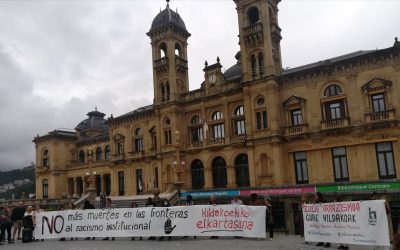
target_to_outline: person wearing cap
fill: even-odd
[[[266,232],[269,228],[269,240],[272,241],[273,237],[274,222],[273,209],[271,201],[271,198],[268,196],[264,198],[264,204],[266,207]]]

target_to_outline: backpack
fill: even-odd
[[[33,228],[33,222],[32,215],[28,215],[24,217],[23,222],[23,227],[26,228]]]

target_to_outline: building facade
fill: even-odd
[[[85,193],[88,175],[95,174],[97,193],[104,192],[112,196],[131,196],[152,191],[155,187],[164,192],[176,188],[187,191],[237,190],[285,188],[301,190],[302,187],[364,183],[396,183],[400,172],[400,42],[396,39],[393,46],[382,50],[360,51],[292,69],[283,70],[280,46],[281,30],[278,24],[278,0],[234,0],[237,8],[239,29],[240,49],[236,56],[237,63],[223,72],[219,58],[213,63],[204,63],[204,81],[198,90],[189,91],[187,39],[191,36],[179,14],[171,10],[169,5],[155,17],[148,33],[150,39],[153,59],[154,103],[121,116],[105,119],[105,114],[96,110],[88,113],[88,118],[80,123],[74,132],[56,130],[34,138],[36,149],[36,190],[38,198],[57,198],[63,195],[79,196]]]

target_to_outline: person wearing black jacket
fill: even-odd
[[[170,207],[170,204],[168,200],[166,199],[164,199],[162,203],[161,207]],[[157,240],[162,241],[164,238],[164,236],[162,236]],[[172,239],[171,236],[168,236],[168,240],[170,241]]]
[[[151,197],[149,197],[145,206],[148,207],[154,207],[156,206]],[[147,239],[149,240],[154,240],[157,238],[152,236]]]
[[[88,201],[90,200],[86,200],[84,203],[83,210],[91,209],[95,209],[94,205],[93,205]],[[84,239],[87,240],[91,240],[89,239],[95,240],[95,237],[88,237]]]
[[[15,240],[15,235],[17,232],[18,231],[17,239],[20,240],[21,240],[20,234],[21,236],[21,231],[23,223],[24,215],[26,211],[25,206],[24,208],[24,204],[21,200],[21,202],[19,202],[17,207],[16,207],[12,210],[11,219],[14,225],[13,236],[12,242],[13,241]]]

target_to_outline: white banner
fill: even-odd
[[[365,245],[390,246],[387,215],[385,208],[384,200],[374,200],[370,201],[359,201],[332,203],[312,204],[306,204],[303,208],[304,230],[306,241],[339,243]]]
[[[107,209],[81,210],[70,210],[40,213],[36,219],[35,238],[40,239],[70,237],[122,237],[145,236],[231,236],[254,237],[265,237],[265,207],[230,205],[206,206],[197,206],[158,207],[136,208]]]

